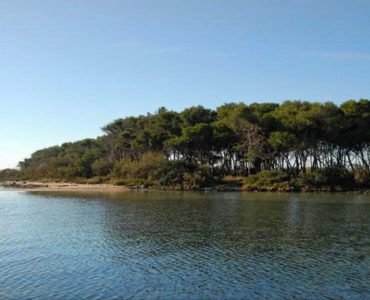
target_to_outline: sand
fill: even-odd
[[[33,191],[84,191],[88,192],[95,191],[101,192],[108,191],[129,191],[129,188],[125,186],[118,186],[111,184],[85,184],[67,183],[45,182],[21,181],[8,181],[4,182],[0,182],[0,189],[5,190],[10,190]]]

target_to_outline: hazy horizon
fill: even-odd
[[[0,169],[12,167],[38,149],[84,138],[93,138],[102,134],[101,127],[117,118],[154,112],[161,106],[178,111],[193,105],[202,105],[209,108],[214,108],[226,102],[281,102],[288,99],[341,103],[350,99],[370,98],[369,72],[370,68],[370,3],[366,1],[331,1],[287,0],[273,2],[264,0],[202,1],[81,1],[6,1],[0,3],[0,61],[1,65],[0,80],[1,125],[0,136]]]

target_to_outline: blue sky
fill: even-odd
[[[211,0],[103,0],[2,0],[0,4],[0,168],[15,167],[18,162],[40,148],[74,140],[101,135],[101,127],[116,118],[153,112],[161,106],[177,110],[199,104],[213,108],[230,101],[247,103],[269,101],[280,102],[287,99],[342,102],[348,99],[370,98],[370,0]]]

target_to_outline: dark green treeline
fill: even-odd
[[[201,106],[188,108],[181,112],[169,111],[162,107],[156,113],[119,119],[103,127],[104,135],[95,139],[88,139],[43,149],[33,153],[31,157],[19,163],[21,177],[25,179],[39,179],[43,178],[72,180],[76,178],[89,178],[98,176],[105,178],[135,178],[161,185],[182,183],[190,176],[200,176],[195,182],[211,178],[221,178],[228,175],[237,176],[247,176],[267,170],[281,170],[291,178],[295,178],[307,173],[332,168],[341,168],[353,174],[358,170],[363,174],[370,173],[370,101],[362,99],[358,101],[350,100],[338,106],[329,101],[325,103],[297,101],[287,101],[280,105],[273,103],[255,103],[248,105],[241,103],[231,103],[222,105],[215,110],[207,109]]]

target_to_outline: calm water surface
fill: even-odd
[[[321,298],[370,299],[370,262],[369,258],[370,232],[370,196],[346,194],[304,194],[234,193],[184,193],[134,192],[106,194],[58,193],[36,193],[0,191],[0,299],[65,299],[164,298],[168,299],[283,298]]]

